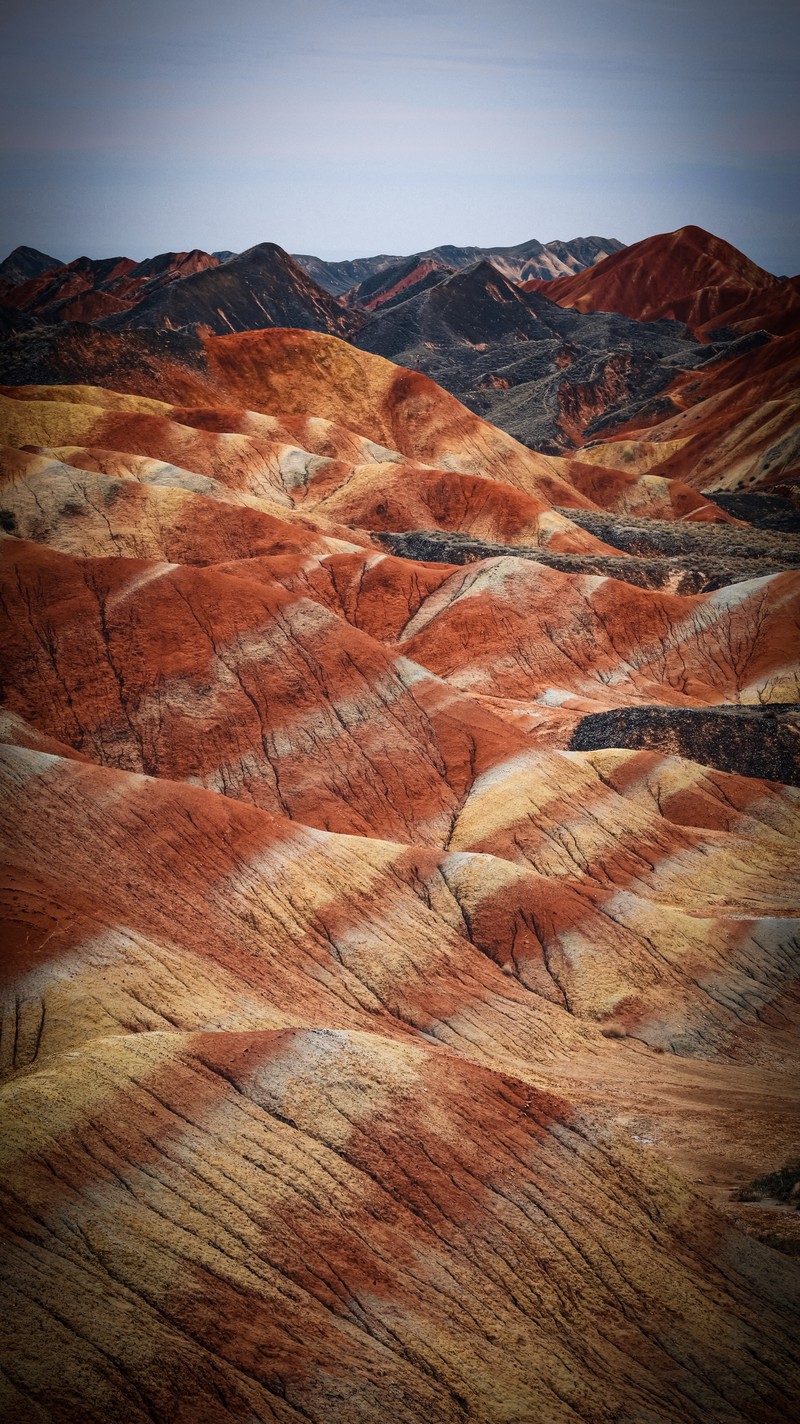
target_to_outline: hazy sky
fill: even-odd
[[[800,266],[798,51],[800,6],[768,0],[463,0],[124,0],[26,0],[0,17],[3,63],[1,250],[26,242],[62,258],[123,254],[138,258],[164,249],[235,249],[272,239],[292,251],[341,256],[408,252],[444,242],[484,245],[602,233],[629,241],[693,222],[731,240],[772,271],[794,273]]]

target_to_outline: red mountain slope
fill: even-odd
[[[46,321],[92,321],[126,311],[146,296],[191,274],[219,266],[218,259],[210,254],[195,250],[189,252],[168,252],[138,264],[127,258],[94,260],[82,257],[68,264],[57,265],[2,293],[3,304]]]
[[[778,284],[778,280],[723,240],[697,227],[687,226],[676,231],[647,238],[570,277],[523,284],[529,290],[544,290],[551,301],[582,311],[613,311],[641,320],[657,320],[665,317],[685,322],[691,328],[725,324],[725,313],[751,298],[753,292],[767,292]]]
[[[743,297],[739,305],[724,309],[724,327],[743,334],[758,331],[766,331],[775,336],[784,336],[796,331],[800,322],[800,276],[776,282],[768,288],[758,287]],[[697,335],[702,339],[709,337],[720,322],[714,318],[697,328]]]
[[[795,332],[710,363],[699,372],[680,374],[666,394],[670,409],[651,424],[645,412],[628,426],[620,427],[604,445],[582,451],[580,458],[616,467],[625,466],[670,478],[709,493],[730,490],[765,489],[795,481],[800,467],[800,415],[796,393],[800,387],[800,334]]]
[[[93,386],[195,408],[221,410],[216,429],[239,431],[243,410],[271,414],[296,431],[292,443],[326,455],[334,455],[333,447],[322,448],[314,436],[316,418],[324,415],[350,432],[426,465],[503,482],[559,508],[621,508],[665,518],[681,517],[702,502],[683,485],[671,493],[665,483],[639,482],[636,468],[619,480],[610,475],[595,483],[596,494],[587,486],[586,475],[563,460],[532,451],[478,417],[420,372],[411,372],[331,338],[300,331],[259,331],[202,340],[196,333],[141,330],[113,332],[72,323],[18,342],[7,365],[7,394],[24,393],[24,381],[84,385],[90,372]],[[556,515],[541,537],[569,541],[569,548],[590,547]],[[61,442],[27,436],[22,443],[50,445]]]

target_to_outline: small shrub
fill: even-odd
[[[794,1205],[795,1209],[800,1209],[800,1158],[771,1173],[766,1174],[738,1190],[734,1195],[734,1199],[744,1202],[753,1202],[768,1198]]]

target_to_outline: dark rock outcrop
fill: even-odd
[[[800,564],[800,519],[795,515],[798,534],[778,526],[759,526],[757,520],[752,520],[756,527],[744,527],[728,524],[722,528],[712,523],[657,519],[610,513],[603,511],[571,509],[560,511],[581,527],[623,552],[642,557],[650,556],[671,558],[677,555],[728,561],[732,564],[749,559],[784,567]],[[735,517],[747,520],[747,511],[769,496],[722,496],[716,502]],[[775,499],[768,503],[785,507],[786,501]]]
[[[775,704],[767,706],[728,706],[697,708],[649,706],[617,708],[584,717],[573,732],[569,746],[572,750],[589,751],[610,747],[657,750],[665,754],[682,756],[727,772],[800,786],[800,708],[793,704]]]
[[[624,424],[672,383],[678,373],[705,364],[718,350],[690,339],[681,324],[669,321],[647,323],[604,313],[584,314],[561,308],[540,292],[525,292],[487,260],[458,272],[371,313],[352,339],[355,345],[408,367],[425,371],[475,412],[503,428],[530,447],[551,454],[579,445],[598,420],[606,427]]]
[[[10,288],[18,286],[60,265],[59,260],[32,247],[23,245],[15,248],[0,264],[0,291],[5,286]]]
[[[796,552],[791,562],[763,556],[730,558],[709,552],[692,554],[688,552],[653,556],[613,556],[555,551],[547,547],[521,547],[485,542],[472,536],[435,529],[421,531],[399,532],[372,531],[370,536],[397,556],[426,562],[462,565],[501,556],[527,559],[567,573],[606,576],[643,588],[665,590],[685,596],[717,590],[731,584],[786,571],[797,558]]]
[[[774,493],[720,493],[715,496],[715,502],[734,517],[746,521],[760,530],[800,534],[800,492],[796,488],[787,490],[786,497]]]

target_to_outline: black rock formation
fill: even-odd
[[[679,755],[720,770],[800,786],[800,707],[793,704],[776,704],[768,706],[724,706],[704,708],[675,708],[655,706],[628,707],[587,715],[574,729],[569,745],[572,750],[587,751],[610,747],[654,750],[667,754]]]

